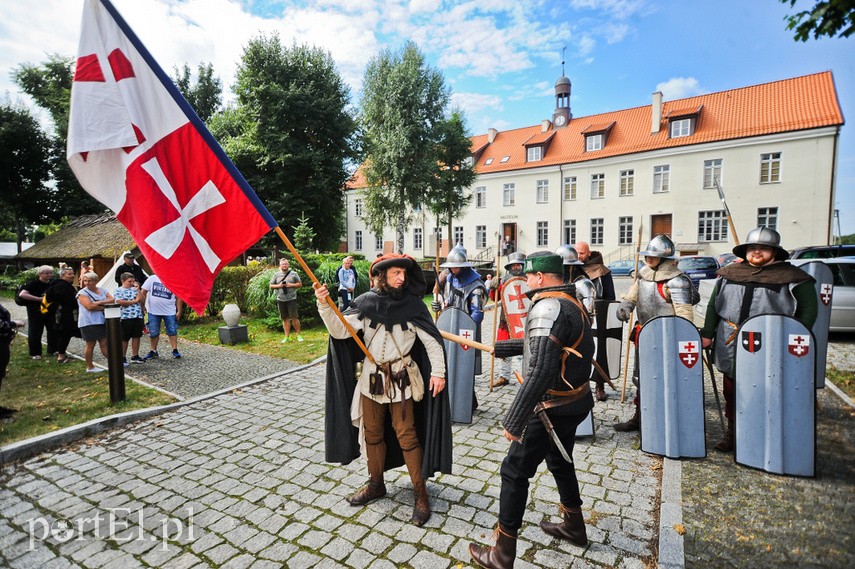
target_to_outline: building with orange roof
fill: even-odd
[[[835,195],[835,166],[839,134],[844,122],[831,71],[665,102],[660,92],[653,93],[651,105],[574,118],[570,108],[570,80],[562,76],[555,84],[555,110],[541,124],[501,132],[494,129],[472,137],[472,160],[479,177],[470,189],[474,196],[468,211],[453,223],[454,242],[462,242],[471,256],[494,256],[496,243],[508,235],[520,251],[555,250],[560,244],[587,241],[604,255],[607,261],[631,257],[640,228],[643,245],[655,234],[666,233],[677,243],[681,254],[719,255],[735,246],[715,183],[721,183],[739,238],[758,225],[772,226],[780,232],[785,248],[830,243]],[[393,247],[394,231],[389,227],[382,236],[370,235],[360,218],[365,183],[358,171],[347,187],[347,248],[370,256]],[[417,212],[405,238],[405,252],[417,257],[434,255],[435,220]]]

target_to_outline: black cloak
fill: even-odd
[[[330,337],[326,371],[325,425],[325,461],[346,464],[359,457],[358,430],[351,422],[350,409],[358,379],[355,374],[355,364],[364,359],[364,355],[352,338],[341,340]],[[421,402],[413,402],[416,432],[423,451],[422,476],[427,479],[437,472],[452,473],[452,445],[451,420],[447,386],[437,397],[433,397],[429,389],[431,366],[424,346],[417,337],[410,355],[418,366],[425,383],[425,394]],[[442,345],[442,338],[421,298],[408,292],[402,299],[394,299],[390,295],[371,290],[355,298],[345,314],[358,314],[360,319],[367,319],[374,326],[381,324],[391,327],[398,323],[405,329],[411,324],[429,333]],[[384,470],[399,467],[405,463],[389,414],[386,414],[385,437],[387,452]]]

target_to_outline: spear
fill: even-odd
[[[437,225],[436,232],[435,270],[435,283],[433,293],[433,299],[435,303],[439,303],[439,295],[440,289],[439,284],[440,278],[439,255],[442,242],[439,225]],[[439,309],[434,314],[435,321],[437,321],[440,313]],[[437,224],[439,224],[439,219],[437,219]]]
[[[376,362],[364,344],[358,336],[356,331],[345,318],[338,308],[331,296],[327,296],[326,301],[351,335],[354,340],[370,362],[376,365]],[[313,289],[322,286],[320,282],[288,238],[278,225],[275,230],[305,272],[309,277],[313,283]]]
[[[499,310],[501,305],[499,296],[499,292],[501,289],[501,281],[499,279],[501,256],[501,245],[502,239],[501,232],[499,232],[499,241],[497,246],[496,261],[496,274],[494,278],[496,278],[497,285],[495,289],[497,298],[494,299],[493,320],[494,320],[493,341],[493,345],[495,345],[497,338],[498,322],[500,317]],[[492,392],[494,384],[495,355],[491,353],[490,392]]]
[[[736,245],[739,245],[740,243],[735,227],[730,210],[726,202],[724,193],[717,176],[714,179],[715,186],[724,209],[730,230]]]
[[[636,245],[636,250],[634,258],[634,281],[633,286],[637,286],[639,269],[638,266],[639,261],[642,235],[643,228],[643,224],[639,225],[638,237]],[[621,395],[621,403],[625,402],[625,395],[627,383],[628,361],[632,342],[628,340],[625,352],[623,375],[623,381]],[[629,322],[629,330],[631,335],[634,323],[631,315]]]

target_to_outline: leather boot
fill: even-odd
[[[431,509],[427,490],[425,482],[419,482],[414,484],[414,507],[411,522],[420,527],[424,525],[431,517]]]
[[[515,561],[517,541],[517,531],[504,528],[498,524],[494,535],[496,539],[496,546],[489,547],[473,543],[469,545],[469,552],[474,562],[481,567],[489,569],[512,569]]]
[[[497,380],[493,383],[493,388],[498,387],[506,385],[509,383],[508,379],[505,377],[500,375]]]
[[[594,395],[595,399],[602,402],[607,400],[608,396],[604,390],[604,384],[598,383],[595,388]]]
[[[727,422],[727,427],[726,431],[722,440],[718,442],[715,446],[716,450],[723,452],[732,452],[734,448],[734,428],[732,420],[728,419]]]
[[[347,500],[352,506],[361,506],[383,497],[387,494],[384,482],[381,477],[380,481],[370,480],[368,484],[354,494],[348,497]]]
[[[638,406],[635,407],[634,415],[628,420],[624,422],[615,424],[614,427],[615,430],[621,432],[627,432],[640,430],[641,419],[640,418],[640,412]]]
[[[588,543],[585,522],[580,508],[567,508],[563,504],[559,504],[563,519],[561,523],[540,522],[540,526],[543,531],[551,536],[569,541],[575,545],[584,547]]]

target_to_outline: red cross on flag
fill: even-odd
[[[222,268],[276,226],[275,221],[178,90],[108,0],[85,0],[77,62],[71,96],[67,154],[69,165],[85,190],[116,213],[163,284],[199,313],[204,312],[216,276]]]

